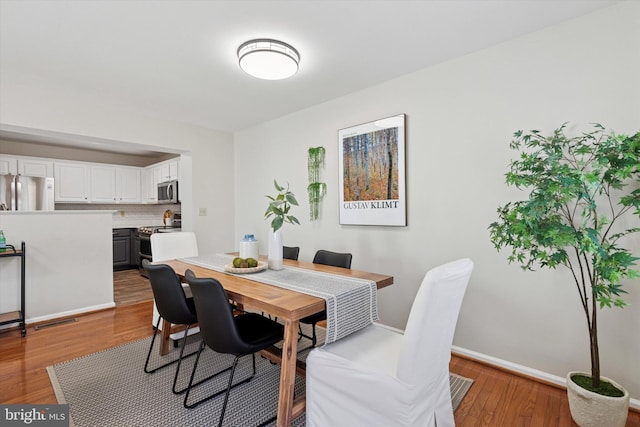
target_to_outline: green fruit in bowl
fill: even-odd
[[[249,268],[257,267],[258,266],[258,262],[256,259],[252,258],[247,258],[247,261],[246,259]]]
[[[239,257],[235,257],[232,262],[234,268],[241,268],[241,264],[246,261],[245,260]]]

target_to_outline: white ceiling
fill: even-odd
[[[0,0],[0,95],[4,85],[27,84],[33,89],[54,86],[85,106],[99,103],[123,110],[230,132],[249,127],[508,40],[611,5],[618,1],[547,0],[367,1],[324,1],[88,0]],[[295,46],[301,54],[300,70],[293,78],[282,81],[260,81],[243,73],[237,65],[236,49],[245,40],[265,37],[279,39]],[[0,110],[0,125],[5,124]]]

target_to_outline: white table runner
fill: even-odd
[[[378,320],[377,303],[377,286],[375,281],[347,277],[328,273],[312,271],[300,268],[286,266],[281,270],[272,270],[268,269],[257,273],[238,275],[247,279],[258,282],[280,287],[325,299],[327,310],[327,331],[325,344],[335,341],[361,329]],[[232,274],[224,271],[224,266],[232,262],[233,256],[222,254],[215,254],[179,259],[182,261],[228,274]]]

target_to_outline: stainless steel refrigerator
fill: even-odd
[[[30,177],[19,175],[0,175],[0,210],[23,211],[52,211],[55,209],[54,200],[54,177]]]

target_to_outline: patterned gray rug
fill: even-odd
[[[184,409],[183,404],[183,395],[176,396],[171,391],[175,365],[150,374],[143,373],[143,367],[151,337],[47,367],[47,371],[59,403],[69,403],[72,425],[80,427],[111,426],[154,426],[195,426],[216,425],[223,402],[223,394],[193,409]],[[252,381],[232,389],[224,421],[224,426],[245,426],[258,425],[276,415],[279,379],[279,365],[275,365],[260,356],[256,356],[256,375]],[[233,357],[216,353],[207,348],[203,352],[198,369],[200,379],[232,364]],[[191,401],[225,388],[228,375],[223,374],[194,389],[190,397]],[[471,380],[451,374],[451,389],[454,411],[472,384]],[[194,356],[184,360],[177,387],[186,387],[195,360]],[[245,379],[251,373],[251,357],[241,358],[234,378]],[[199,334],[191,336],[187,350],[196,350],[199,343]],[[296,395],[304,392],[304,380],[298,377],[296,381]],[[162,363],[162,359],[154,347],[151,366]],[[293,426],[305,426],[305,418],[303,414],[294,421]],[[174,347],[166,358],[176,358],[179,350]],[[299,358],[305,359],[309,350],[299,352]]]

